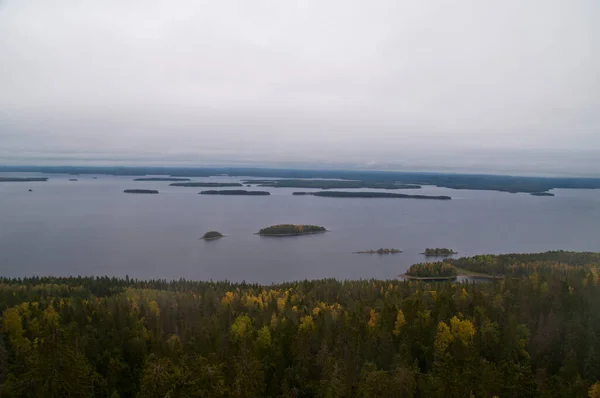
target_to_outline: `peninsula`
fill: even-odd
[[[428,280],[434,281],[443,280],[451,280],[456,279],[458,272],[457,268],[452,264],[445,262],[437,262],[433,263],[418,263],[410,266],[405,275],[399,275],[405,279]]]
[[[458,253],[451,249],[443,248],[426,248],[424,252],[420,254],[422,254],[426,256],[433,256],[431,257],[438,256],[436,257],[444,256],[448,256]]]
[[[280,224],[267,227],[260,230],[257,234],[263,236],[274,236],[278,237],[303,235],[320,233],[327,232],[326,228],[322,227],[323,226],[308,225],[284,224]]]
[[[123,191],[124,193],[133,194],[158,194],[159,192],[158,190],[140,189],[127,189]]]
[[[351,198],[390,198],[413,199],[425,199],[446,200],[450,200],[452,197],[446,196],[413,195],[382,192],[359,192],[337,191],[319,191],[317,192],[294,192],[293,195],[309,195],[321,197]]]
[[[184,182],[180,183],[173,183],[169,185],[171,186],[186,187],[239,187],[244,186],[240,183],[230,183],[210,182]]]
[[[49,179],[47,178],[39,178],[19,177],[0,177],[0,182],[45,182]]]
[[[190,179],[188,178],[167,177],[166,177],[144,177],[140,178],[136,178],[132,181],[145,181],[156,182],[175,181],[190,181]]]
[[[374,250],[358,251],[354,253],[357,254],[377,254],[381,255],[386,254],[393,254],[402,253],[402,251],[398,249],[388,248],[379,248],[381,249]]]
[[[201,191],[200,194],[205,195],[236,195],[257,196],[266,196],[270,195],[270,192],[264,191],[256,191],[236,190],[209,190],[205,191]]]
[[[224,237],[224,235],[217,231],[208,231],[203,235],[201,239],[209,241],[210,240],[215,240]]]

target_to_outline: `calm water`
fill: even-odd
[[[269,197],[204,196],[196,194],[203,188],[170,187],[168,182],[132,182],[133,177],[48,175],[50,181],[43,183],[0,183],[0,274],[4,276],[57,275],[104,275],[141,278],[189,279],[247,281],[265,283],[290,280],[332,277],[343,279],[370,278],[393,278],[407,269],[410,264],[425,260],[419,253],[426,247],[449,247],[465,255],[487,253],[532,252],[556,249],[600,251],[600,190],[555,190],[556,197],[534,197],[530,195],[483,191],[470,191],[428,187],[412,192],[453,196],[452,201],[437,201],[402,199],[348,199],[291,196],[293,189],[245,188],[272,191]],[[299,223],[323,225],[332,231],[324,234],[286,238],[269,238],[253,235],[260,228],[277,223]],[[376,249],[382,247],[401,248],[405,253],[385,256],[352,254],[357,250]],[[208,243],[198,239],[207,230],[219,230],[228,237]],[[161,195],[134,195],[121,193],[126,188],[159,189]],[[194,178],[198,181],[240,181],[229,177]],[[69,182],[68,178],[79,178],[78,182]]]

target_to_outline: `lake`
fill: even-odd
[[[453,200],[323,198],[310,196],[292,196],[292,192],[311,189],[251,187],[246,190],[269,190],[273,195],[261,197],[197,195],[204,188],[170,187],[168,182],[134,182],[132,176],[82,175],[77,176],[30,173],[0,173],[0,176],[42,176],[51,178],[48,182],[0,183],[0,274],[8,277],[33,276],[104,275],[145,279],[151,278],[242,281],[263,283],[332,277],[340,279],[376,278],[389,280],[404,272],[411,264],[426,260],[420,253],[427,247],[445,247],[457,250],[460,256],[488,253],[533,252],[559,249],[583,251],[600,251],[600,190],[552,190],[556,197],[545,197],[489,191],[455,190],[428,186],[415,190],[399,190],[393,192],[451,196]],[[330,233],[284,238],[271,238],[254,235],[261,227],[281,223],[316,224],[330,229]],[[390,255],[352,254],[358,250],[377,249],[381,247],[400,248],[404,253]],[[223,239],[206,242],[198,239],[208,230],[217,230],[227,235]],[[160,195],[124,194],[123,189],[159,189]],[[226,177],[192,178],[192,181],[238,182],[240,178]]]

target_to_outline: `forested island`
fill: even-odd
[[[201,239],[206,240],[215,240],[223,237],[225,236],[221,233],[217,231],[209,231],[205,233]]]
[[[442,280],[446,279],[451,280],[456,278],[458,274],[457,268],[452,264],[445,262],[436,262],[432,263],[420,263],[411,265],[403,277],[410,279],[438,280]]]
[[[159,191],[157,190],[143,189],[127,189],[123,191],[125,192],[123,193],[134,194],[159,194]]]
[[[171,186],[186,187],[239,187],[244,186],[240,183],[234,183],[214,182],[184,182],[180,183],[173,183],[169,185]]]
[[[316,192],[293,192],[293,195],[308,195],[322,197],[349,198],[391,198],[414,199],[422,199],[445,200],[450,200],[452,197],[446,196],[413,195],[383,192],[359,192],[337,191],[318,191]]]
[[[337,180],[316,180],[294,179],[285,179],[283,180],[244,180],[243,182],[257,185],[263,187],[286,188],[304,188],[327,189],[343,189],[360,188],[383,189],[418,189],[422,186],[413,184],[402,184],[394,182],[377,182],[359,181]]]
[[[271,192],[263,191],[258,191],[236,190],[208,190],[206,191],[201,191],[200,194],[205,195],[237,195],[258,196],[269,196]]]
[[[44,182],[48,181],[48,178],[44,178],[20,177],[0,177],[0,182]]]
[[[157,182],[182,181],[190,181],[190,179],[188,178],[168,177],[144,177],[140,178],[136,178],[132,181],[140,181]]]
[[[381,254],[379,255],[388,254],[393,254],[402,253],[402,251],[398,249],[388,248],[379,248],[381,249],[373,250],[358,251],[354,253],[357,254]]]
[[[600,387],[600,318],[599,253],[557,252],[474,257],[448,261],[483,269],[498,269],[507,274],[504,279],[487,283],[380,280],[341,281],[330,279],[263,285],[243,283],[120,279],[105,277],[37,277],[13,279],[0,278],[0,395],[10,397],[190,397],[495,397],[596,397]]]
[[[257,234],[263,236],[291,236],[311,234],[326,232],[326,228],[322,227],[323,226],[308,225],[284,224],[280,224],[267,227],[260,230]]]
[[[530,193],[530,195],[535,196],[540,196],[545,197],[543,196],[551,197],[555,196],[555,194],[547,192],[532,192],[534,193]]]
[[[436,256],[440,257],[445,256],[450,256],[457,253],[454,250],[445,248],[426,248],[422,254],[426,256]]]

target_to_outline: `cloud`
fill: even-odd
[[[72,152],[83,158],[94,153],[143,159],[159,154],[175,162],[190,156],[193,163],[238,161],[284,163],[290,161],[363,165],[371,161],[382,167],[408,167],[401,157],[422,165],[438,163],[430,158],[446,159],[441,166],[458,167],[468,164],[481,168],[485,163],[464,160],[463,154],[483,153],[518,162],[521,168],[541,171],[573,166],[576,155],[600,149],[600,32],[600,6],[594,0],[545,0],[489,2],[470,0],[460,2],[404,0],[283,2],[273,0],[239,1],[75,1],[6,0],[0,12],[0,141],[13,160],[26,161],[45,157],[69,160]],[[600,169],[600,160],[574,168],[588,173]],[[515,152],[529,154],[515,159]]]

